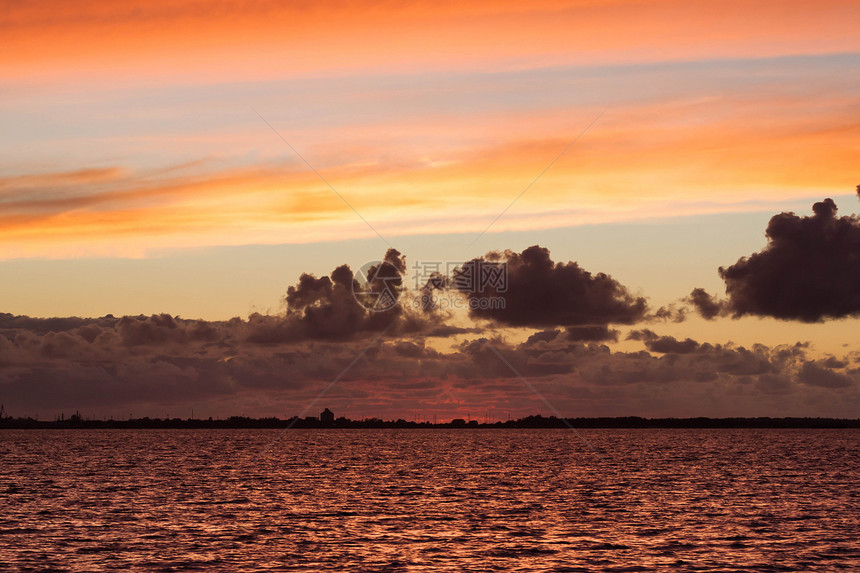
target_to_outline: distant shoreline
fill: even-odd
[[[744,429],[841,429],[860,428],[860,419],[816,418],[802,417],[771,418],[767,417],[745,418],[657,418],[623,417],[571,418],[566,420],[554,417],[530,416],[514,420],[483,423],[459,419],[442,423],[373,419],[355,420],[341,418],[331,421],[321,421],[316,418],[252,418],[235,416],[224,419],[168,419],[144,418],[125,420],[96,420],[73,416],[69,419],[43,421],[27,418],[0,418],[0,429],[329,429],[525,429],[548,428],[607,429]]]

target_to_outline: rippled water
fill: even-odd
[[[329,570],[368,571],[634,571],[658,569],[726,571],[860,570],[860,432],[851,430],[584,430],[593,452],[570,430],[290,430],[198,430],[128,431],[0,431],[0,564],[13,571],[188,570],[244,571]]]

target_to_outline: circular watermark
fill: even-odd
[[[356,301],[367,310],[373,312],[384,312],[390,310],[399,304],[403,281],[401,273],[389,261],[371,261],[364,264],[357,270],[353,284],[353,295]]]

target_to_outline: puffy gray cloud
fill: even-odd
[[[534,344],[551,342],[557,338],[561,331],[557,329],[552,330],[548,330],[536,332],[530,335],[525,343],[525,345],[529,346]]]
[[[687,354],[693,352],[699,348],[699,343],[689,338],[682,341],[676,339],[670,336],[662,336],[657,338],[645,341],[645,345],[651,352],[666,353]]]
[[[813,216],[799,216],[793,213],[781,213],[771,218],[766,231],[768,243],[764,249],[718,271],[726,285],[726,301],[717,301],[701,289],[694,290],[689,299],[705,318],[712,318],[720,314],[729,313],[736,317],[747,315],[766,316],[784,320],[811,322],[860,315],[860,219],[855,215],[838,217],[836,202],[828,198],[813,205]]]
[[[647,341],[655,339],[659,337],[659,335],[649,329],[643,329],[639,330],[632,330],[627,334],[626,340]]]
[[[405,257],[395,249],[388,249],[382,261],[368,267],[363,285],[356,277],[348,265],[340,265],[329,276],[317,277],[306,273],[301,275],[297,284],[288,288],[286,296],[287,312],[281,316],[253,314],[249,319],[247,340],[262,344],[294,343],[309,340],[345,340],[377,335],[384,332],[389,336],[431,331],[437,336],[450,335],[440,313],[418,311],[408,304],[380,304],[380,295],[392,295],[395,300],[403,291],[403,274],[407,271]]]
[[[510,251],[489,254],[464,264],[462,274],[473,279],[465,286],[454,278],[452,284],[466,294],[473,303],[470,308],[473,317],[493,320],[501,324],[516,326],[601,326],[613,323],[630,324],[642,320],[647,310],[645,298],[632,295],[626,287],[605,273],[592,274],[573,262],[562,263],[552,261],[548,249],[534,245],[520,253]],[[501,263],[506,265],[507,280],[505,285],[480,283],[483,266]],[[504,304],[494,305],[488,303],[495,298],[504,300]]]
[[[848,376],[839,373],[820,365],[813,361],[803,364],[798,377],[799,381],[805,384],[829,388],[843,388],[851,386],[855,383],[853,379]]]
[[[566,336],[569,341],[591,341],[595,342],[606,341],[618,341],[619,331],[608,327],[607,325],[586,325],[582,326],[571,326],[566,329]]]
[[[725,302],[720,301],[701,288],[694,288],[687,300],[698,312],[702,317],[708,320],[712,320],[718,316],[725,314],[726,308]]]

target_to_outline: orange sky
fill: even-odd
[[[0,61],[4,77],[96,75],[102,73],[220,77],[243,78],[347,72],[366,69],[406,70],[459,67],[511,67],[575,64],[588,64],[846,52],[855,50],[860,15],[851,1],[789,2],[580,1],[568,2],[416,2],[405,5],[391,3],[317,2],[300,5],[271,1],[248,3],[155,0],[148,2],[91,1],[72,5],[57,0],[6,4],[0,26],[5,45]]]
[[[11,2],[0,16],[0,75],[4,84],[0,114],[0,259],[32,258],[141,257],[188,248],[340,241],[376,236],[259,117],[258,112],[384,236],[392,240],[420,234],[479,233],[581,133],[581,137],[490,230],[540,232],[557,228],[715,213],[772,212],[825,197],[850,194],[856,184],[860,79],[860,13],[851,2],[538,2],[420,2],[407,4],[178,2]]]
[[[608,110],[597,126],[523,196],[510,216],[499,222],[497,230],[540,228],[747,209],[742,204],[756,200],[793,199],[823,193],[838,194],[850,191],[858,150],[858,124],[844,121],[845,105],[838,101],[816,116],[813,127],[790,117],[795,103],[773,99],[765,116],[739,106],[730,110],[723,103],[654,104]],[[226,169],[211,159],[202,172],[173,171],[156,177],[130,164],[0,177],[1,206],[0,256],[72,256],[90,253],[139,256],[151,247],[324,241],[335,229],[364,236],[372,233],[330,189],[303,164],[282,154],[280,160]],[[386,146],[370,144],[361,150],[367,161],[346,161],[320,168],[329,182],[384,235],[393,237],[418,232],[478,232],[564,149],[593,116],[594,110],[565,110],[579,116],[563,134],[551,129],[552,113],[532,114],[534,133],[506,131],[507,125],[482,125],[489,144],[462,149],[433,151],[428,158],[421,149],[395,151],[402,156],[385,164]],[[261,145],[282,152],[284,145],[269,130],[258,133]],[[410,123],[419,132],[431,132],[437,125]],[[313,146],[304,152],[315,164],[320,154]]]
[[[764,58],[848,54],[859,50],[860,13],[852,2],[537,2],[419,2],[406,5],[333,2],[306,4],[157,1],[153,2],[11,3],[0,18],[0,76],[10,88],[0,113],[11,120],[1,148],[12,152],[4,167],[3,257],[40,250],[18,238],[61,236],[67,246],[87,234],[109,235],[129,220],[139,221],[122,233],[175,234],[194,244],[210,242],[191,238],[232,217],[238,229],[224,243],[261,240],[253,231],[274,222],[326,222],[310,235],[330,233],[345,213],[318,183],[282,163],[297,160],[249,111],[258,109],[359,206],[382,225],[390,218],[414,224],[465,208],[489,215],[537,174],[598,113],[606,111],[596,127],[521,206],[523,211],[540,211],[562,199],[597,204],[596,221],[615,219],[615,209],[649,209],[651,202],[705,194],[722,204],[774,195],[813,196],[821,189],[846,189],[857,154],[857,82],[845,77],[856,69],[854,59],[835,64],[811,60],[772,75],[766,64],[745,72],[746,63]],[[301,100],[273,84],[264,98],[254,85],[305,77],[365,78],[361,93],[327,94],[328,109],[318,110],[319,94]],[[39,179],[82,170],[93,174],[123,172],[124,177],[94,191],[87,181],[55,183],[79,197],[47,200],[34,195]],[[205,173],[171,179],[152,174],[185,161],[211,160]],[[412,89],[407,80],[440,73],[461,74],[438,92],[429,81]],[[582,78],[557,87],[544,71],[578,70]],[[700,62],[702,71],[636,67],[669,62]],[[494,88],[495,74],[524,72],[534,76]],[[182,90],[200,81],[212,89],[196,102]],[[185,127],[186,120],[202,110],[211,112],[207,127]],[[457,110],[428,110],[437,96],[447,93]],[[252,208],[236,210],[234,200],[247,192],[257,199]],[[380,77],[406,78],[406,87],[377,85]],[[735,61],[723,84],[724,69],[709,71],[716,61]],[[541,82],[541,89],[521,94],[525,82]],[[21,150],[19,134],[30,140],[32,151]],[[711,84],[697,90],[698,75],[705,74]],[[404,110],[400,116],[385,117],[385,107]],[[102,126],[120,125],[107,133],[89,133]],[[176,209],[194,208],[192,220]],[[217,165],[226,157],[234,163],[229,169]],[[324,117],[335,108],[342,119]],[[141,124],[121,127],[132,117]]]

